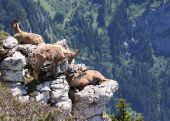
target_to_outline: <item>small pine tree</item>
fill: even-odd
[[[137,119],[136,117],[136,121],[144,121],[143,115],[140,113],[139,112]]]
[[[129,104],[126,103],[126,100],[121,98],[116,106],[117,110],[117,114],[115,116],[109,115],[109,118],[113,121],[144,121],[143,117],[141,113],[137,114],[137,117],[132,117],[130,113],[129,113],[127,109],[129,108]]]
[[[128,106],[129,108],[129,104],[126,103],[125,99],[120,99],[118,104],[116,106],[118,113],[115,117],[116,119],[116,121],[131,121],[131,117],[129,113],[127,111]]]

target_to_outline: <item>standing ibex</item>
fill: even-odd
[[[56,67],[60,61],[65,60],[63,59],[68,58],[69,65],[71,63],[74,58],[78,55],[79,51],[78,52],[74,52],[70,50],[65,50],[59,45],[45,44],[47,45],[38,46],[38,48],[33,51],[30,60],[29,60],[31,65],[33,69],[33,75],[35,80],[38,80],[38,75],[45,62],[52,63],[51,65],[51,69],[53,78],[56,78]]]
[[[14,36],[18,41],[19,43],[26,44],[30,44],[37,45],[44,42],[43,41],[43,40],[41,36],[37,34],[33,33],[25,32],[20,29],[20,23],[22,23],[18,21],[20,20],[15,19],[11,22],[11,26],[15,34]]]

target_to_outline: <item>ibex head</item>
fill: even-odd
[[[75,52],[65,53],[65,55],[68,59],[68,63],[71,64],[72,61],[75,57],[76,59],[76,57],[80,52],[80,50],[76,50]]]
[[[18,27],[20,26],[18,25],[22,22],[20,22],[20,18],[16,19],[17,18],[13,19],[13,20],[10,25],[10,27],[12,27],[14,29]]]

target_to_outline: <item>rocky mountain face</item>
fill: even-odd
[[[2,47],[10,50],[6,57],[2,60],[0,64],[1,76],[1,83],[4,83],[11,91],[12,95],[16,97],[20,102],[32,102],[36,101],[43,105],[53,106],[62,110],[63,118],[69,116],[67,115],[72,115],[74,118],[74,120],[81,121],[81,120],[96,121],[102,121],[101,113],[102,114],[107,103],[112,97],[115,92],[118,88],[118,84],[117,81],[109,79],[101,84],[96,86],[92,85],[87,86],[81,91],[77,90],[74,92],[71,91],[68,83],[65,76],[61,75],[62,71],[68,69],[68,63],[64,61],[57,68],[57,75],[59,75],[56,80],[51,79],[51,73],[49,73],[49,67],[47,66],[43,67],[40,78],[40,83],[36,83],[32,81],[31,82],[27,82],[30,77],[28,70],[26,67],[28,64],[27,59],[28,55],[38,46],[28,44],[22,45],[18,44],[18,40],[10,36],[8,38],[2,41]],[[88,68],[83,64],[71,64],[75,68],[79,68],[83,66],[83,68]]]

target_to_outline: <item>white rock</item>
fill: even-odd
[[[10,88],[12,88],[17,87],[22,85],[22,83],[20,82],[5,82],[5,86],[6,85]]]
[[[10,36],[8,38],[4,40],[2,46],[3,44],[3,47],[10,49],[11,49],[18,45],[18,42],[14,37]]]
[[[51,84],[55,84],[64,83],[64,82],[66,79],[65,80],[66,76],[62,75],[58,77],[56,78],[58,79],[52,80]]]
[[[18,44],[17,46],[9,50],[8,55],[7,53],[7,57],[12,56],[14,54],[18,47]]]
[[[54,90],[64,89],[65,90],[69,90],[69,88],[68,84],[53,84],[52,86],[51,84],[51,89]]]
[[[20,102],[28,102],[29,100],[29,96],[28,95],[26,96],[19,96],[18,99]]]
[[[23,86],[18,86],[10,89],[12,93],[13,96],[19,96],[27,94],[26,87],[22,85]]]
[[[1,70],[1,77],[3,81],[19,82],[24,82],[24,74],[25,76],[24,70],[17,71],[7,70]]]
[[[16,51],[12,56],[13,57],[8,57],[3,60],[0,65],[0,67],[3,71],[3,69],[8,70],[6,69],[15,70],[19,70],[23,69],[26,64],[26,60],[25,56],[23,56],[20,52]]]
[[[87,119],[90,120],[89,118],[98,115],[102,114],[103,110],[104,112],[105,105],[112,97],[114,93],[118,88],[118,83],[116,81],[112,80],[107,80],[109,81],[104,82],[100,85],[95,85],[97,86],[91,85],[87,86],[82,90],[74,95],[75,99],[74,103],[73,104],[73,115],[79,120]]]
[[[37,90],[42,92],[43,91],[51,91],[50,86],[50,82],[44,82],[44,84],[40,84],[36,86],[36,88]]]
[[[69,99],[66,101],[56,103],[55,107],[56,105],[56,107],[61,109],[65,112],[64,113],[68,114],[71,113],[72,109],[72,101]]]
[[[106,118],[106,120],[100,117],[100,116],[96,116],[91,118],[87,121],[110,121],[112,120],[107,120]]]
[[[60,89],[61,90],[56,90],[51,92],[51,97],[54,101],[55,100],[59,101],[63,96],[65,92],[64,90]]]
[[[45,103],[47,103],[50,98],[49,92],[44,92],[42,93],[41,93],[35,97],[37,99],[35,100],[44,104]]]

